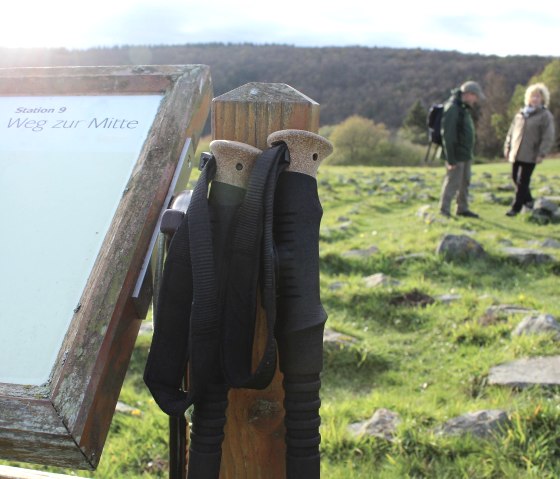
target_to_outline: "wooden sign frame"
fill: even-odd
[[[35,68],[0,69],[0,96],[131,95],[162,94],[161,102],[126,187],[80,299],[80,307],[76,308],[48,382],[40,386],[0,383],[0,459],[93,470],[98,464],[143,315],[147,312],[146,289],[139,295],[136,286],[140,274],[145,272],[147,252],[153,244],[154,231],[178,175],[178,166],[183,158],[188,168],[192,162],[192,149],[187,152],[187,146],[195,147],[207,118],[212,97],[212,87],[209,68],[203,65],[174,66]],[[68,229],[59,234],[71,234],[72,226],[70,218]]]

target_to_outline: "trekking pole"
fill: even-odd
[[[426,152],[423,163],[426,164],[427,164],[429,159],[431,147],[432,146],[432,142],[429,142],[427,151]]]
[[[290,151],[290,164],[278,179],[274,207],[274,238],[278,256],[279,279],[278,284],[278,311],[276,333],[279,349],[280,369],[284,375],[283,383],[285,394],[284,402],[286,435],[286,479],[318,479],[320,475],[319,435],[320,417],[320,375],[323,365],[323,331],[327,316],[320,300],[319,265],[319,229],[323,211],[319,200],[316,176],[319,165],[323,159],[332,153],[333,148],[330,142],[317,134],[300,130],[281,130],[268,135],[268,144],[273,145],[283,141]]]
[[[238,209],[244,197],[247,181],[257,156],[261,153],[260,149],[239,142],[223,140],[215,140],[210,143],[210,149],[216,160],[216,173],[211,185],[208,201],[212,227],[212,235],[218,294],[218,298],[221,298],[228,276],[224,268],[227,263],[227,252],[231,236],[230,232]],[[215,367],[207,371],[206,379],[207,383],[204,389],[194,402],[193,409],[188,458],[187,479],[218,479],[220,470],[226,415],[228,389],[220,367],[220,351],[206,351],[206,353],[215,355]]]

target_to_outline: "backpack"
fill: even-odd
[[[429,142],[440,146],[442,145],[441,126],[441,122],[443,114],[444,106],[442,103],[432,104],[429,110],[427,118],[427,122],[429,138]]]

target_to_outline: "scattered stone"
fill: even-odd
[[[380,250],[376,246],[372,246],[366,249],[356,249],[347,251],[343,253],[342,254],[343,257],[357,257],[366,258],[371,256],[378,252]]]
[[[538,198],[534,203],[534,208],[537,209],[543,209],[548,211],[551,213],[553,213],[559,209],[558,204],[555,202],[543,197],[544,198]]]
[[[450,260],[457,259],[465,259],[484,258],[486,253],[480,244],[470,237],[466,235],[458,235],[446,234],[436,248],[436,253]]]
[[[416,216],[421,217],[419,218],[425,219],[433,216],[431,205],[427,204],[419,208],[416,214]]]
[[[455,294],[446,294],[435,297],[437,300],[445,304],[449,304],[450,303],[461,299],[461,295]]]
[[[534,202],[534,206],[530,218],[531,220],[540,224],[547,224],[552,221],[556,222],[560,215],[558,204],[554,201],[549,198],[539,198]]]
[[[434,298],[416,289],[406,293],[396,295],[390,299],[389,303],[394,306],[417,306],[424,307],[435,302]]]
[[[328,287],[330,291],[334,291],[342,289],[347,283],[345,282],[333,282]]]
[[[140,416],[142,414],[140,410],[137,408],[135,408],[124,403],[120,401],[118,401],[116,405],[115,412],[125,414],[136,416]]]
[[[342,223],[339,225],[339,229],[343,231],[345,231],[349,229],[352,225],[352,223],[351,221],[347,221],[347,222]]]
[[[510,247],[508,246],[513,246],[513,242],[510,240],[506,238],[499,240],[499,244],[503,246]]]
[[[538,191],[539,194],[548,196],[554,194],[554,191],[552,187],[550,186],[543,186],[545,187],[541,187]]]
[[[497,323],[506,321],[509,315],[518,314],[524,314],[531,313],[536,311],[531,309],[519,306],[511,305],[494,305],[487,308],[484,314],[478,319],[478,323],[483,326],[489,326],[493,325]]]
[[[506,256],[524,265],[533,264],[543,264],[548,263],[556,261],[552,256],[548,254],[538,250],[528,248],[506,247],[502,249]]]
[[[553,333],[556,340],[560,340],[560,325],[551,314],[542,314],[537,316],[528,316],[522,319],[522,320],[517,326],[512,333],[512,335],[518,336],[526,334],[527,335]]]
[[[467,434],[480,438],[489,438],[494,436],[502,430],[509,424],[509,420],[505,411],[499,410],[483,410],[472,413],[468,413],[451,419],[435,430],[435,433],[439,435],[460,436]]]
[[[384,408],[380,408],[375,412],[371,418],[365,421],[350,424],[348,427],[349,432],[356,437],[366,435],[378,437],[390,441],[394,439],[397,427],[401,421],[399,414],[390,410]]]
[[[377,273],[364,278],[367,287],[371,288],[381,286],[386,286],[399,285],[400,283],[399,281],[386,275],[382,273]]]
[[[357,342],[357,339],[351,336],[341,333],[332,330],[328,328],[325,328],[323,336],[323,345],[325,349],[332,350],[340,350],[345,348],[351,346]]]
[[[345,223],[350,221],[350,218],[343,216],[341,216],[337,218],[337,221],[340,223]]]
[[[482,198],[484,200],[483,201],[491,203],[499,203],[499,199],[498,198],[494,193],[490,192],[485,192]]]
[[[515,186],[512,184],[505,184],[507,185],[502,185],[497,187],[498,191],[507,191],[507,192],[511,191],[515,191]]]
[[[410,182],[423,183],[424,181],[424,177],[420,175],[412,175],[408,177],[408,179]]]
[[[396,191],[397,190],[393,187],[387,184],[382,184],[381,186],[380,184],[379,191],[380,191],[384,193],[391,193]]]
[[[560,356],[552,356],[548,357],[544,357],[526,358],[513,361],[496,366],[490,369],[488,379],[488,384],[522,388],[536,385],[539,386],[555,386],[560,385]]]
[[[549,248],[560,249],[560,241],[551,238],[547,238],[549,239],[544,240],[541,244],[542,247]]]
[[[490,306],[486,309],[485,314],[487,315],[491,315],[506,314],[504,315],[518,314],[534,312],[535,310],[521,306],[502,304],[504,305],[496,305]]]

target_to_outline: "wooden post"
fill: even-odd
[[[263,391],[236,389],[230,391],[220,476],[221,479],[285,479],[285,441],[282,376],[277,369],[272,383]],[[238,141],[263,149],[267,149],[267,137],[272,132],[285,129],[299,129],[317,133],[319,126],[319,104],[286,84],[249,83],[214,99],[211,110],[213,139]],[[266,320],[262,311],[257,316],[256,338],[253,352],[254,362],[263,355],[266,336]]]

